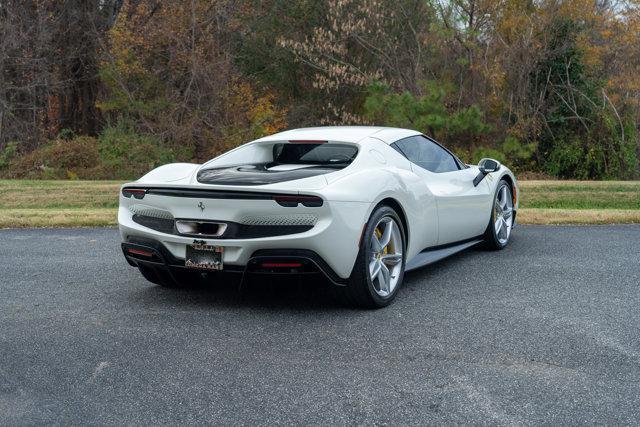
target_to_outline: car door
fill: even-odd
[[[487,180],[482,180],[477,187],[473,185],[473,180],[478,173],[477,169],[466,166],[448,151],[434,141],[421,135],[402,139],[394,143],[398,150],[410,160],[413,172],[423,178],[425,184],[435,197],[438,215],[438,245],[447,244],[479,236],[484,232],[489,221],[492,198],[490,192],[490,187]]]

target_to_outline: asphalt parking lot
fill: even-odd
[[[149,284],[122,258],[116,229],[0,230],[0,424],[166,424],[189,423],[245,424],[419,424],[431,423],[552,424],[639,424],[640,414],[640,226],[552,227],[518,226],[508,248],[498,253],[472,249],[432,266],[407,274],[405,287],[392,307],[375,311],[352,310],[334,304],[321,283],[298,280],[253,282],[239,293],[234,283],[171,291]]]

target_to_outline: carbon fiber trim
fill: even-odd
[[[172,219],[160,218],[149,216],[134,214],[132,218],[133,221],[143,226],[163,233],[170,234],[174,234],[174,220]]]

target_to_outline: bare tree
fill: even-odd
[[[64,1],[44,0],[7,0],[0,3],[0,147],[12,140],[19,140],[25,149],[32,148],[44,137],[49,137],[66,128],[81,134],[96,134],[98,121],[95,105],[98,86],[97,63],[100,53],[100,40],[114,23],[122,4],[122,0],[68,0]]]

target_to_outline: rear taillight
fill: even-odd
[[[249,259],[247,266],[247,272],[256,273],[296,274],[313,273],[318,271],[314,263],[309,259],[294,257],[274,257],[268,256]]]
[[[262,268],[297,268],[302,267],[303,264],[300,262],[266,262],[260,264]]]
[[[284,195],[277,195],[272,198],[280,205],[286,207],[295,207],[301,204],[306,207],[321,207],[323,204],[323,199],[319,197],[315,196],[306,196]]]
[[[162,262],[162,259],[158,253],[154,250],[150,248],[143,247],[136,245],[132,247],[125,243],[123,246],[124,254],[129,258],[138,260],[142,261],[155,262]]]
[[[137,199],[143,199],[145,195],[147,190],[146,189],[132,188],[123,188],[122,191],[123,196],[128,198],[132,196]]]

